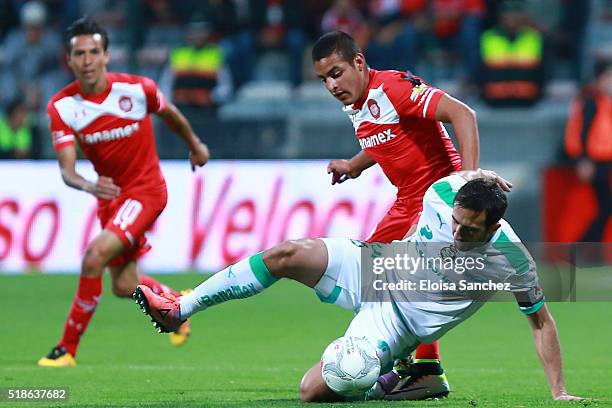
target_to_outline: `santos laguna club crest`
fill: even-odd
[[[378,104],[375,99],[371,99],[367,101],[367,105],[369,110],[371,114],[375,119],[379,119],[380,117],[380,108]]]
[[[456,247],[453,245],[448,245],[450,246],[443,247],[440,251],[440,257],[443,259],[449,258],[454,259],[457,255],[458,251]]]
[[[133,105],[131,97],[127,96],[121,96],[119,99],[119,106],[122,111],[127,112],[131,111],[133,106]]]

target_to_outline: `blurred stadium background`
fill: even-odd
[[[87,13],[110,30],[111,69],[149,76],[181,107],[202,139],[211,147],[213,161],[192,175],[182,142],[157,122],[157,146],[170,191],[168,206],[150,236],[153,249],[143,261],[148,272],[211,271],[289,237],[331,235],[364,238],[394,199],[394,191],[376,167],[357,179],[332,188],[325,170],[328,159],[352,157],[359,149],[349,119],[312,73],[309,50],[313,42],[324,31],[339,27],[351,31],[365,48],[368,61],[375,68],[411,69],[430,83],[469,103],[477,112],[481,138],[481,167],[494,169],[514,182],[507,218],[524,241],[577,241],[598,212],[594,191],[577,179],[562,146],[571,101],[590,80],[597,59],[612,57],[612,0],[526,0],[513,4],[492,0],[56,0],[38,1],[0,0],[0,134],[11,124],[28,130],[19,143],[0,138],[0,286],[9,296],[0,300],[6,318],[19,317],[15,323],[3,322],[0,386],[71,385],[74,406],[133,406],[149,398],[150,406],[200,405],[204,403],[229,406],[290,406],[295,404],[297,383],[302,373],[334,336],[340,336],[349,313],[322,306],[299,288],[271,290],[267,300],[231,305],[195,324],[197,336],[182,353],[162,346],[133,306],[109,295],[102,303],[79,356],[78,370],[59,374],[39,370],[34,363],[56,339],[76,286],[76,276],[45,276],[49,273],[78,273],[83,248],[96,231],[94,198],[63,185],[54,157],[45,112],[46,101],[72,79],[63,57],[62,32],[71,21]],[[508,319],[510,305],[497,304],[443,340],[443,354],[458,393],[443,406],[461,405],[502,406],[547,406],[546,385],[528,339],[527,329],[516,312]],[[545,47],[536,60],[545,74],[540,82],[541,96],[517,105],[498,107],[482,98],[478,49],[481,34],[495,25],[505,7],[519,7],[528,25],[540,33]],[[609,403],[609,337],[605,332],[611,311],[595,304],[552,306],[560,326],[571,389],[604,398],[601,407]],[[209,48],[201,62],[208,81],[196,84],[194,100],[187,91],[194,83],[181,82],[181,47],[200,42]],[[165,278],[175,285],[194,286],[201,276],[179,274]],[[85,161],[78,169],[91,179],[96,176]],[[492,379],[506,388],[501,393],[489,386]],[[493,355],[500,367],[487,369]],[[598,326],[597,337],[584,334]],[[167,376],[177,379],[168,389]],[[28,276],[1,276],[28,272]],[[499,344],[513,342],[502,351]],[[506,325],[491,331],[502,320]],[[514,345],[517,331],[523,335]]]
[[[394,197],[375,169],[361,179],[331,190],[325,175],[325,159],[349,158],[359,150],[349,120],[313,74],[309,52],[314,39],[327,30],[338,28],[350,31],[365,48],[368,61],[375,68],[411,69],[430,83],[467,102],[477,111],[481,137],[481,165],[498,170],[516,183],[507,217],[525,241],[576,241],[597,212],[593,193],[569,171],[562,145],[570,101],[591,78],[595,60],[612,56],[612,2],[603,0],[526,0],[522,1],[460,0],[311,0],[307,1],[229,0],[185,1],[153,0],[31,1],[3,0],[0,24],[0,106],[5,113],[4,124],[15,118],[32,136],[23,146],[4,142],[1,154],[4,179],[2,191],[0,270],[46,269],[61,270],[78,268],[80,243],[92,234],[71,231],[82,226],[93,201],[62,186],[54,163],[44,161],[54,159],[45,114],[46,101],[73,78],[65,63],[61,35],[68,24],[80,15],[91,15],[108,29],[110,36],[110,69],[150,76],[184,110],[197,132],[209,144],[215,161],[194,179],[180,172],[181,164],[163,163],[171,173],[170,188],[181,192],[170,199],[183,207],[167,210],[161,220],[180,225],[179,236],[197,233],[196,213],[208,214],[228,183],[216,186],[224,176],[234,183],[232,207],[227,213],[229,229],[212,236],[211,241],[232,235],[250,248],[273,244],[277,239],[328,232],[363,238]],[[498,107],[483,100],[479,87],[479,35],[496,25],[505,9],[519,7],[524,23],[539,32],[545,48],[537,59],[544,73],[541,96],[512,107]],[[164,126],[157,122],[157,144],[161,159],[185,159],[186,147]],[[182,66],[179,54],[194,43],[207,50],[199,60],[207,81],[195,84],[181,74],[195,68]],[[158,270],[195,267],[215,268],[236,257],[217,247],[214,261],[201,266],[186,255],[179,266],[149,263]],[[277,236],[255,242],[254,233],[264,223],[281,230]],[[193,206],[199,176],[207,180],[200,208]],[[248,163],[233,160],[275,160],[257,163],[258,178],[250,180]],[[271,202],[293,200],[286,216]],[[292,188],[288,198],[277,192],[276,182]],[[54,255],[71,259],[72,263],[44,262]],[[369,199],[377,204],[371,209],[354,210]],[[18,249],[20,241],[32,240],[31,251]],[[253,215],[249,202],[267,201]],[[335,226],[323,229],[309,225],[326,222]],[[41,161],[36,165],[14,162],[27,159]],[[67,249],[61,241],[72,240],[73,248]]]
[[[31,141],[22,146],[3,144],[2,158],[13,159],[54,160],[45,114],[46,100],[72,79],[64,60],[62,32],[70,22],[84,14],[94,17],[110,31],[111,70],[149,75],[184,110],[199,135],[210,145],[214,160],[275,160],[256,182],[245,181],[239,192],[257,201],[270,194],[274,187],[264,183],[296,167],[285,159],[313,160],[350,157],[358,151],[350,121],[312,73],[309,48],[320,33],[338,27],[352,32],[366,50],[367,59],[374,68],[410,69],[432,84],[467,102],[477,111],[481,135],[481,166],[496,169],[516,183],[507,217],[525,241],[577,241],[596,211],[593,195],[576,181],[573,172],[550,168],[568,163],[562,148],[570,101],[591,78],[595,60],[612,56],[612,2],[604,0],[526,0],[522,1],[462,0],[312,0],[308,1],[226,0],[190,1],[149,0],[33,1],[4,0],[0,5],[0,105],[7,121],[18,111],[28,113],[21,123],[31,132]],[[545,47],[537,60],[544,70],[541,97],[509,107],[495,107],[481,99],[478,49],[481,33],[496,25],[509,2],[518,4],[527,24],[541,34]],[[52,200],[72,201],[72,192],[62,186],[52,164],[43,165],[33,178],[20,178],[24,173],[2,161],[3,175],[12,175],[2,190],[5,198],[18,197],[12,187],[31,188],[36,194],[18,199],[18,210],[6,203],[0,222],[4,225],[0,269],[7,269],[7,260],[18,253],[10,248],[26,228],[31,228],[40,253],[50,244],[43,223],[55,223],[48,214],[28,227],[28,215],[35,203],[46,202],[36,185],[50,187]],[[208,47],[198,68],[206,71],[207,81],[195,84],[181,74],[180,51],[199,42]],[[187,151],[181,141],[158,122],[156,137],[161,159],[185,159]],[[305,183],[285,178],[292,186],[298,205],[302,188],[317,204],[317,192],[327,188],[323,162],[312,164],[311,174],[321,174],[317,182]],[[373,182],[363,179],[346,188],[348,197],[362,189],[361,198],[382,202],[370,222],[374,223],[392,197],[392,190],[363,192]],[[232,175],[241,164],[219,161],[219,174]],[[561,232],[554,220],[573,214]],[[237,228],[247,232],[249,220],[241,219]],[[307,235],[314,231],[296,227],[295,235]],[[45,270],[44,258],[31,264]],[[26,262],[17,267],[14,260],[10,269],[27,268]],[[321,193],[333,197],[341,188]],[[70,217],[81,217],[81,211],[74,209]],[[67,239],[59,227],[58,240]],[[562,187],[570,193],[557,197]],[[370,224],[356,230],[367,232]],[[185,213],[192,213],[192,207],[184,207]]]
[[[167,95],[176,98],[200,136],[210,145],[214,159],[267,160],[350,158],[358,149],[350,122],[337,103],[313,76],[308,48],[325,29],[340,28],[352,31],[366,50],[366,55],[373,68],[411,69],[432,84],[467,102],[477,111],[481,135],[481,166],[497,169],[515,182],[508,217],[525,241],[556,240],[576,240],[592,215],[587,193],[579,191],[581,205],[545,210],[560,201],[549,199],[563,187],[567,193],[578,187],[570,172],[547,172],[551,167],[566,164],[562,146],[570,100],[590,78],[595,58],[612,56],[612,2],[601,0],[526,0],[519,3],[528,23],[542,34],[545,41],[546,78],[542,97],[527,107],[494,108],[479,98],[477,72],[465,55],[462,41],[471,29],[471,46],[478,48],[478,35],[489,27],[494,26],[506,1],[409,1],[325,0],[293,1],[221,0],[172,2],[168,0],[130,1],[3,1],[0,28],[0,105],[8,117],[18,104],[27,111],[26,126],[31,130],[32,142],[20,151],[3,150],[3,158],[44,160],[54,158],[44,112],[47,99],[72,79],[64,61],[61,36],[66,25],[83,13],[94,17],[110,31],[111,70],[136,73],[154,78]],[[173,52],[196,40],[198,35],[218,52],[212,58],[210,97],[199,103],[182,103],[176,88],[177,69],[172,62]],[[185,159],[187,149],[165,126],[157,126],[158,151],[162,159]],[[389,27],[400,33],[397,40],[412,41],[409,58],[387,58],[401,48],[386,43],[378,47],[380,32]],[[36,186],[36,179],[20,179],[20,173],[5,167],[3,172],[22,182],[19,189]],[[559,230],[550,214],[572,218],[574,226]],[[289,162],[272,167],[257,184],[294,165]],[[26,226],[13,224],[6,213],[4,223],[10,230]],[[324,186],[306,181],[302,187],[316,191]],[[367,188],[367,184],[352,181],[354,189]],[[43,166],[45,177],[60,177]],[[220,169],[234,169],[234,162],[226,162]],[[57,195],[71,194],[58,185]],[[23,212],[32,204],[23,202],[19,211]],[[313,164],[323,173],[325,162]],[[417,32],[416,40],[401,35]],[[12,244],[4,233],[4,246]],[[375,200],[388,199],[382,193]]]

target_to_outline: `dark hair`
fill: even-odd
[[[334,31],[322,35],[316,42],[312,50],[312,59],[313,63],[329,56],[334,53],[338,54],[342,59],[352,65],[356,54],[362,52],[353,38],[349,35],[341,31]]]
[[[71,51],[71,39],[76,36],[99,34],[102,38],[102,42],[104,51],[107,51],[109,42],[108,35],[105,29],[100,26],[96,21],[88,17],[83,17],[73,22],[67,29],[65,36],[65,46],[68,53]]]
[[[612,62],[609,58],[599,57],[595,59],[593,67],[594,79],[599,79],[608,69],[612,67]]]
[[[25,101],[23,97],[21,96],[17,96],[13,98],[12,98],[6,106],[6,115],[9,116],[13,115],[14,112],[18,109],[22,107],[25,107]]]
[[[503,216],[507,207],[507,200],[506,196],[497,184],[493,181],[481,179],[476,179],[468,182],[459,189],[454,201],[457,205],[463,208],[479,212],[486,211],[485,225],[487,228],[498,222]]]

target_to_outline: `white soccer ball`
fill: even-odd
[[[329,388],[339,395],[349,397],[361,395],[370,389],[376,382],[379,376],[381,367],[379,358],[374,345],[364,337],[345,336],[334,340],[325,350],[322,357],[321,367],[323,379]]]

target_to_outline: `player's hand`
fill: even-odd
[[[594,162],[588,159],[582,159],[577,163],[576,168],[576,173],[581,182],[590,183],[594,177],[596,170]]]
[[[452,173],[460,176],[469,181],[477,179],[483,179],[496,182],[501,189],[506,192],[510,192],[513,186],[512,183],[498,175],[496,172],[489,170],[484,170],[480,168],[476,170],[465,170],[459,171]]]
[[[484,170],[480,169],[481,175],[482,173],[482,178],[490,180],[495,181],[502,190],[506,192],[510,192],[513,186],[512,183],[498,175],[496,172],[489,170]]]
[[[121,192],[121,188],[114,183],[112,178],[103,176],[100,176],[97,181],[93,188],[89,192],[99,199],[104,200],[111,200],[117,197]]]
[[[332,175],[332,180],[331,185],[338,184],[342,183],[350,178],[356,178],[362,173],[353,171],[348,160],[333,160],[328,163],[327,169],[327,173]]]
[[[210,157],[210,153],[208,148],[206,144],[199,142],[195,147],[195,148],[191,150],[189,154],[189,158],[191,165],[192,171],[195,171],[196,166],[200,167],[206,164]]]

